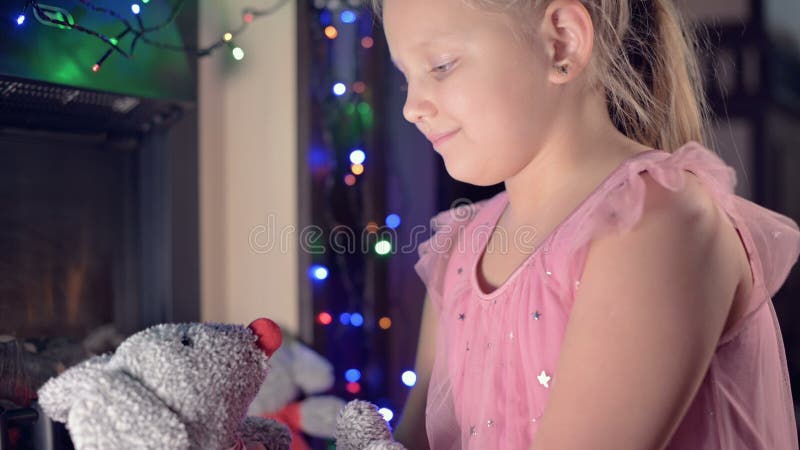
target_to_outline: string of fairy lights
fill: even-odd
[[[379,298],[366,299],[363,272],[370,273],[362,265],[381,265],[380,261],[395,255],[397,235],[403,221],[399,214],[388,211],[379,219],[366,212],[364,197],[374,195],[364,177],[370,176],[371,161],[378,160],[380,155],[371,155],[368,136],[374,134],[373,101],[377,95],[369,81],[371,76],[380,76],[375,71],[363,70],[367,62],[382,63],[371,54],[377,42],[372,34],[374,21],[370,11],[357,0],[315,0],[312,35],[321,55],[315,62],[321,68],[311,71],[319,77],[312,80],[314,110],[322,112],[317,123],[325,130],[323,142],[312,142],[307,156],[315,188],[325,192],[319,205],[323,210],[333,203],[333,199],[344,197],[358,207],[351,207],[352,215],[317,214],[318,222],[329,230],[335,230],[349,220],[361,229],[362,248],[354,262],[338,253],[333,257],[321,257],[308,268],[308,276],[320,298],[314,297],[315,321],[321,332],[333,337],[326,350],[344,376],[344,389],[352,396],[375,395],[379,398],[370,398],[388,422],[394,419],[394,401],[381,397],[386,393],[387,383],[399,382],[406,387],[414,387],[417,376],[413,370],[401,370],[398,375],[376,376],[375,365],[385,364],[379,355],[362,355],[362,359],[337,356],[343,350],[353,354],[353,342],[365,352],[385,353],[385,349],[371,347],[382,333],[387,333],[396,326],[389,314],[380,314],[377,307],[367,305],[369,301],[386,301],[387,292],[372,293]],[[383,183],[382,164],[375,162],[372,180]],[[392,369],[382,366],[383,374]],[[336,291],[340,285],[344,295]],[[360,70],[352,70],[354,64]]]
[[[164,29],[173,23],[187,0],[177,0],[171,7],[170,14],[153,25],[145,26],[145,16],[151,0],[141,0],[128,3],[130,9],[124,13],[116,10],[99,6],[89,0],[76,0],[93,12],[111,17],[115,22],[114,26],[119,30],[116,34],[107,34],[76,22],[75,18],[67,9],[33,0],[27,0],[15,20],[17,26],[21,27],[29,23],[28,17],[31,13],[39,24],[65,30],[83,33],[106,44],[108,48],[90,69],[98,73],[106,61],[113,53],[129,60],[133,56],[139,43],[166,50],[191,54],[199,58],[210,55],[216,50],[225,46],[229,48],[234,59],[241,61],[244,57],[244,50],[234,43],[235,38],[241,34],[257,19],[271,15],[287,4],[291,0],[279,0],[272,6],[262,9],[249,7],[242,10],[240,25],[224,33],[216,42],[204,47],[178,45],[153,39],[152,34]],[[124,48],[121,40],[131,35],[130,44]]]

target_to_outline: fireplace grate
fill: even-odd
[[[157,128],[169,127],[182,117],[184,109],[190,105],[164,100],[133,97],[109,93],[78,89],[29,80],[0,77],[0,127],[5,126],[65,131],[127,133],[145,134]]]

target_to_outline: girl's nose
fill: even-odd
[[[423,120],[434,116],[437,112],[436,106],[434,104],[427,95],[424,95],[420,90],[409,87],[408,92],[403,110],[403,115],[406,120],[415,124]]]

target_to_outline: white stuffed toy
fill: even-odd
[[[39,402],[48,416],[66,424],[76,449],[185,449],[288,450],[291,439],[287,427],[269,419],[246,416],[247,408],[267,376],[269,358],[281,344],[281,329],[269,319],[258,319],[248,326],[192,323],[157,325],[130,336],[111,354],[96,356],[51,379],[38,390]]]

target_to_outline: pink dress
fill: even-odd
[[[555,366],[590,241],[601,233],[629,230],[641,217],[646,187],[639,173],[646,170],[659,183],[674,192],[682,188],[687,169],[698,177],[741,234],[754,274],[754,288],[743,318],[721,337],[703,383],[669,445],[669,449],[786,450],[799,448],[783,343],[771,300],[800,254],[800,234],[796,222],[734,194],[736,172],[711,151],[692,140],[673,153],[657,150],[635,154],[619,166],[549,235],[501,286],[487,295],[478,288],[476,264],[508,200],[505,191],[486,201],[440,213],[431,220],[436,233],[419,247],[420,259],[415,266],[439,315],[436,359],[431,377],[426,410],[427,434],[432,450],[470,449],[493,450],[529,449],[548,400],[550,380],[559,378]]]

